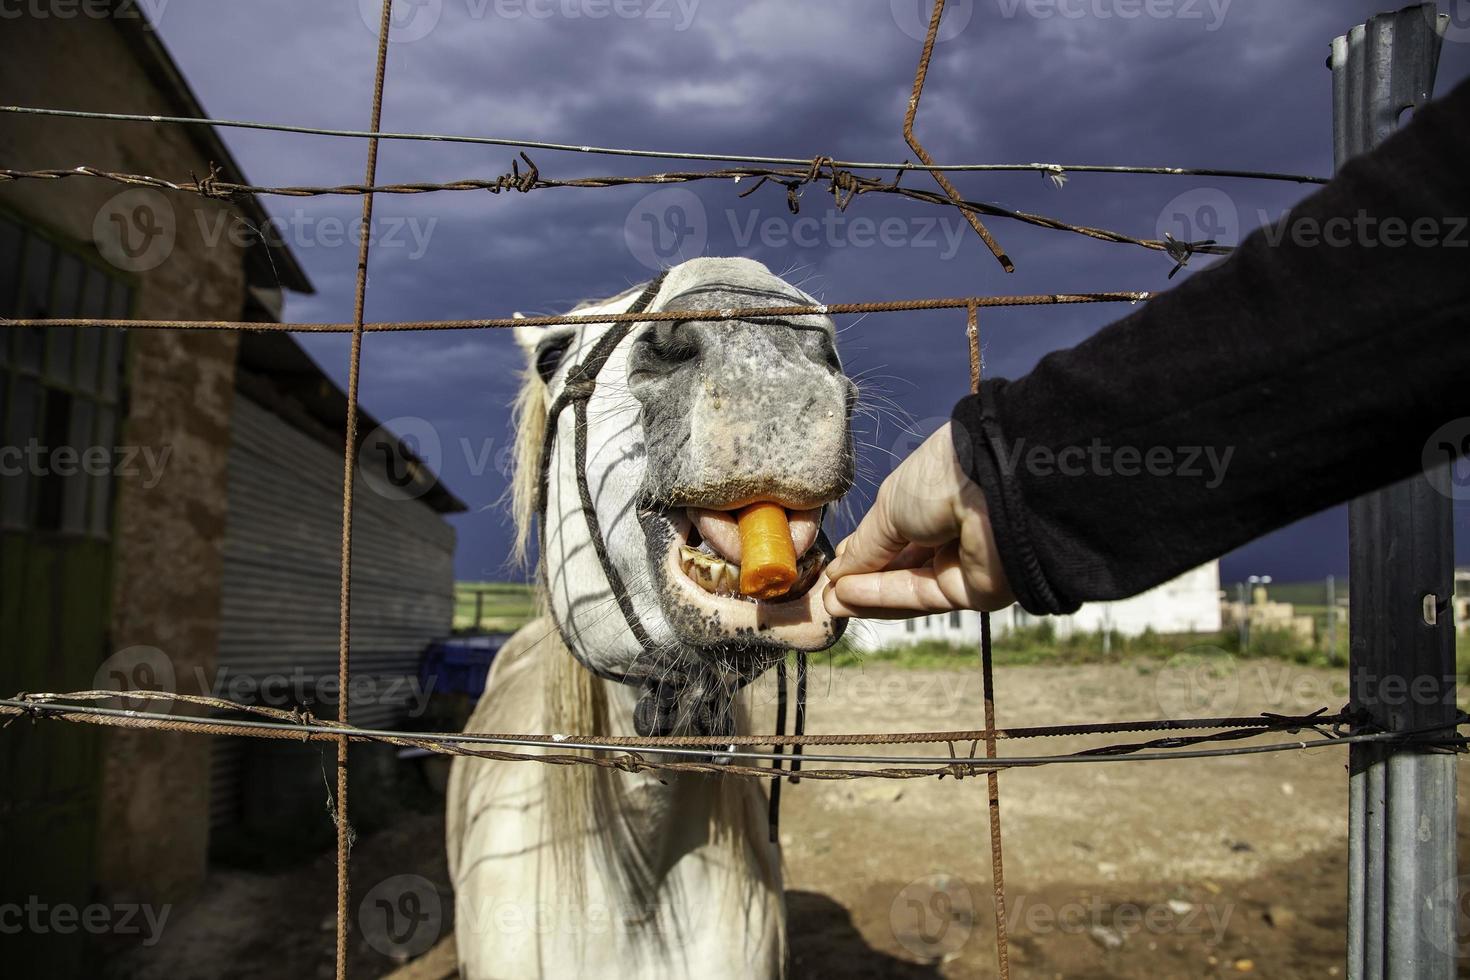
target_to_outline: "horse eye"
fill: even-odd
[[[538,346],[535,355],[535,364],[536,370],[543,382],[549,384],[571,344],[572,337],[568,335],[547,340]]]

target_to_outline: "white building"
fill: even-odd
[[[1136,636],[1150,629],[1159,634],[1208,633],[1221,630],[1219,562],[1212,561],[1142,594],[1121,600],[1085,604],[1074,614],[1051,617],[1033,617],[1015,604],[992,615],[992,631],[999,638],[1014,629],[1037,625],[1049,619],[1058,637],[1109,630],[1124,636]],[[931,641],[968,645],[978,644],[980,636],[980,614],[963,610],[898,621],[854,620],[845,634],[853,647],[864,652]]]
[[[1455,577],[1453,607],[1455,628],[1464,631],[1470,630],[1470,566],[1455,569]]]

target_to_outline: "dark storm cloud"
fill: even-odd
[[[900,128],[918,52],[919,0],[822,3],[649,0],[430,0],[404,11],[395,34],[424,36],[391,46],[384,128],[667,149],[867,159],[908,159]],[[947,23],[961,30],[939,45],[917,128],[939,159],[1212,166],[1329,173],[1332,161],[1327,45],[1332,36],[1387,5],[1363,0],[952,0]],[[806,189],[799,226],[774,186],[738,199],[747,184],[686,186],[679,213],[703,218],[702,253],[752,255],[828,301],[964,294],[1165,288],[1169,262],[1157,254],[994,221],[988,223],[1020,267],[1007,277],[956,217],[918,203],[866,197],[838,215],[820,187]],[[379,199],[368,303],[370,319],[433,319],[560,311],[585,298],[611,294],[652,274],[624,230],[669,215],[647,203],[650,187],[492,195],[477,192]],[[159,29],[212,115],[353,128],[366,126],[374,45],[372,0],[228,2],[171,0]],[[507,533],[499,510],[509,400],[521,359],[508,334],[483,331],[367,338],[362,399],[379,418],[424,417],[439,434],[444,480],[476,509],[458,520],[462,577],[501,575]],[[1298,200],[1309,187],[1188,178],[1075,176],[1060,190],[1037,174],[955,176],[966,195],[1151,238],[1165,230],[1233,241]],[[864,418],[865,472],[877,480],[915,439],[905,428],[934,426],[966,384],[960,315],[898,314],[842,324],[848,369],[863,376],[877,416]],[[318,287],[318,296],[289,298],[289,319],[349,319],[356,246],[327,232],[350,227],[360,208],[356,199],[275,200],[266,201]],[[988,372],[1016,377],[1048,351],[1076,343],[1126,311],[1112,306],[990,312],[983,320]],[[256,183],[358,182],[365,143],[227,130],[225,136]],[[1291,579],[1344,570],[1346,524],[1338,510],[1249,546],[1226,562],[1226,575],[1260,571]],[[378,176],[384,181],[493,176],[509,169],[513,149],[422,143],[384,143]],[[684,165],[542,151],[530,154],[547,177],[650,172]],[[1441,92],[1470,72],[1465,32],[1457,29],[1440,65]],[[304,341],[334,377],[345,377],[346,345],[340,337]],[[898,231],[877,242],[858,218]]]

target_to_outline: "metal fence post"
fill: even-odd
[[[1435,487],[1440,473],[1410,479],[1350,504],[1350,686],[1353,711],[1386,731],[1408,731],[1442,724],[1452,732],[1456,712],[1453,626],[1448,608],[1453,589],[1453,523],[1450,497]],[[1364,744],[1351,747],[1348,976],[1353,980],[1405,977],[1452,978],[1456,972],[1456,756],[1445,752]],[[1429,3],[1375,16],[1331,44],[1336,166],[1388,139],[1405,113],[1430,99],[1446,19]]]
[[[1327,660],[1329,664],[1336,664],[1337,650],[1337,620],[1335,576],[1329,574],[1326,579],[1326,599],[1327,607],[1326,630]]]

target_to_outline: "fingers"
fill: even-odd
[[[830,582],[824,590],[823,600],[830,615],[841,617],[886,618],[905,618],[909,616],[920,615],[934,610],[907,610],[856,605],[839,598]],[[892,559],[883,571],[887,572],[920,569],[932,564],[937,550],[932,547],[909,544]],[[836,546],[835,553],[839,558],[846,551],[847,539]],[[846,580],[857,582],[870,578],[868,574],[858,574]],[[872,587],[859,585],[859,590]]]
[[[872,507],[847,541],[845,552],[828,571],[834,580],[847,575],[869,573],[892,567],[896,557],[911,543],[938,546],[955,539],[959,531],[955,502],[966,480],[956,461],[949,425],[945,425],[927,438],[915,452],[906,457],[882,483]]]
[[[883,571],[888,571],[918,568],[933,563],[937,549],[931,546],[919,545],[910,543],[884,567]]]
[[[834,617],[878,619],[900,619],[964,609],[986,612],[996,612],[1012,604],[1016,599],[1003,586],[971,596],[958,597],[940,587],[932,569],[925,568],[852,575],[827,585],[823,594],[824,607]]]
[[[832,596],[833,589],[829,586],[824,596],[824,604],[830,615],[840,618],[848,618],[868,620],[887,620],[894,621],[917,618],[929,615],[929,612],[919,611],[899,610],[850,606]]]
[[[906,548],[894,561],[893,567],[876,572],[850,574],[827,585],[823,593],[824,606],[832,616],[895,619],[965,609],[992,612],[1006,607],[1016,600],[1002,574],[991,573],[977,574],[963,565],[958,543],[952,542],[938,549]],[[924,551],[933,553],[927,562],[917,561]]]
[[[833,616],[860,616],[870,618],[899,618],[953,610],[964,606],[946,593],[945,585],[953,586],[952,582],[941,583],[941,573],[931,566],[927,566],[850,575],[831,584],[824,593],[824,604]]]
[[[932,562],[936,551],[934,547],[909,543],[902,550],[890,560],[882,570],[892,570],[908,568],[915,568]],[[835,545],[833,565],[836,558],[840,558],[845,554],[848,542],[847,538]],[[829,577],[831,566],[827,568]]]
[[[873,506],[864,516],[856,529],[838,547],[837,556],[827,569],[828,576],[833,579],[846,575],[875,571],[885,568],[910,543],[896,531],[889,509],[891,496],[886,483],[879,491]]]

